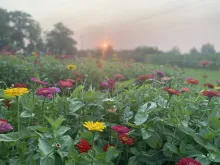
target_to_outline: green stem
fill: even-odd
[[[17,108],[17,116],[18,130],[18,136],[20,136],[20,118],[19,105],[19,98],[20,97],[16,96]]]
[[[44,124],[44,120],[45,112],[44,107],[46,98],[44,96],[44,99],[42,105],[42,109],[43,113],[42,120],[43,126]]]
[[[92,161],[92,165],[94,165],[94,159],[95,155],[94,144],[95,133],[91,133],[93,134],[92,143],[92,148],[93,154]]]

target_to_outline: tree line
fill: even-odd
[[[8,11],[4,9],[0,8],[0,50],[9,50],[12,52],[23,51],[21,52],[25,54],[29,54],[34,51],[45,53],[58,54],[75,54],[77,50],[75,46],[77,42],[72,38],[74,32],[63,24],[64,23],[59,22],[55,24],[53,30],[44,32],[43,31],[39,23],[28,13],[20,11]]]

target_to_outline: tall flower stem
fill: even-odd
[[[95,155],[94,144],[95,133],[92,133],[93,136],[92,141],[92,148],[93,154],[92,161],[92,165],[94,165],[94,159]]]
[[[17,108],[17,122],[18,126],[17,124],[18,128],[17,127],[18,130],[18,136],[20,136],[20,118],[19,105],[19,98],[20,97],[16,96]]]
[[[44,99],[42,105],[42,109],[43,113],[42,120],[43,125],[44,125],[44,121],[45,111],[44,107],[46,98],[44,96]]]

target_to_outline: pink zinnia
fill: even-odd
[[[58,83],[58,85],[62,88],[69,88],[73,86],[73,82],[68,80],[60,80]]]
[[[113,130],[119,134],[125,134],[129,132],[130,131],[129,128],[128,128],[125,126],[116,125],[112,127],[112,131]]]
[[[53,94],[57,92],[57,88],[40,88],[36,90],[36,95],[45,97],[50,98],[52,98]]]
[[[176,164],[179,165],[203,165],[201,163],[191,158],[183,158]]]
[[[100,82],[100,87],[108,88],[109,84],[106,82]]]
[[[10,124],[9,124],[7,120],[1,119],[0,120],[0,133],[8,132],[14,129],[13,128]]]
[[[31,80],[32,81],[39,84],[43,85],[47,85],[49,83],[45,82],[44,82],[40,80],[39,81],[36,77],[32,77]]]
[[[124,79],[124,76],[120,74],[115,74],[114,77],[116,79],[121,80],[119,79]]]

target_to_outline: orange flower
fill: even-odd
[[[167,91],[169,95],[175,95],[179,96],[180,94],[179,90],[174,89],[167,87],[166,86],[163,90]]]
[[[199,84],[199,81],[195,79],[191,78],[187,78],[185,82],[183,83],[186,84],[197,84],[195,85]]]
[[[183,88],[182,87],[181,92],[185,93],[190,91],[189,88]]]

